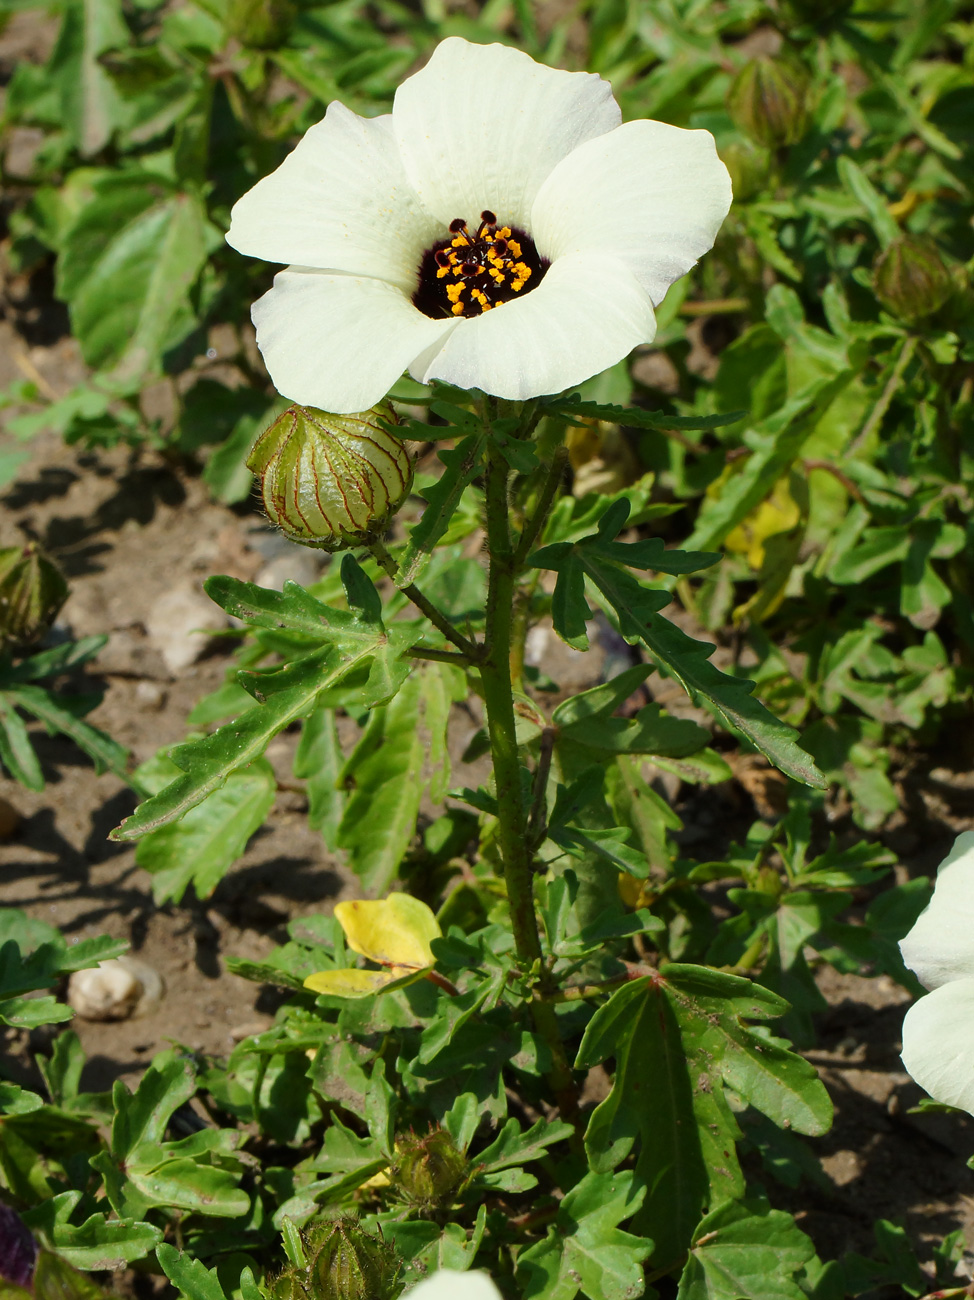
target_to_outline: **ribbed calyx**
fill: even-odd
[[[747,63],[736,76],[728,92],[727,106],[734,123],[756,142],[769,148],[794,144],[805,135],[808,120],[807,102],[810,79],[808,72],[800,62],[788,56],[762,56]]]
[[[914,324],[940,309],[951,295],[954,280],[933,243],[906,235],[892,242],[879,256],[874,265],[873,287],[877,297],[890,313],[909,324]]]
[[[425,1210],[431,1210],[451,1202],[467,1176],[468,1162],[445,1129],[433,1129],[423,1137],[412,1134],[397,1139],[397,1159],[390,1171],[392,1182],[403,1200]]]
[[[292,540],[307,546],[333,551],[367,542],[378,535],[409,493],[413,476],[412,461],[404,444],[383,425],[399,423],[391,407],[383,404],[359,414],[337,415],[306,407],[292,406],[260,435],[246,463],[257,478],[267,516]]]
[[[401,1261],[395,1249],[379,1235],[366,1230],[351,1215],[313,1225],[300,1234],[307,1264],[305,1268],[291,1267],[263,1288],[268,1300],[393,1300],[400,1292]]]
[[[43,638],[55,619],[68,594],[68,585],[59,568],[44,554],[35,542],[24,545],[0,549],[0,646],[27,646]]]

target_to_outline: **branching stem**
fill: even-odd
[[[480,655],[480,647],[457,630],[450,622],[413,583],[400,588],[403,593],[456,648],[467,662],[476,662]],[[399,567],[380,539],[373,539],[368,545],[369,550],[386,573],[394,580]]]

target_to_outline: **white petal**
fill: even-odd
[[[582,144],[552,171],[537,195],[528,227],[542,255],[552,260],[574,251],[603,251],[624,260],[658,306],[670,284],[687,272],[711,246],[731,203],[731,183],[726,168],[717,155],[713,138],[708,131],[683,129],[645,120],[627,123],[611,133]]]
[[[912,1077],[935,1099],[974,1114],[974,977],[956,980],[924,996],[909,1009],[903,1023],[903,1064]]]
[[[382,399],[413,359],[455,328],[456,320],[433,320],[420,313],[400,291],[383,281],[291,268],[276,275],[273,288],[254,304],[252,311],[259,346],[275,386],[287,399],[340,414],[363,411]]]
[[[433,1274],[405,1293],[403,1300],[501,1300],[500,1292],[486,1272],[460,1272],[455,1270],[443,1269]]]
[[[535,289],[480,316],[462,319],[423,375],[412,369],[415,378],[437,378],[463,388],[475,388],[503,398],[517,399],[562,392],[614,364],[638,344],[651,341],[655,335],[655,317],[650,300],[627,269],[614,258],[577,253],[555,262]]]
[[[615,128],[622,118],[608,83],[594,74],[565,72],[537,64],[526,54],[502,45],[479,46],[454,37],[440,43],[425,68],[406,80],[396,92],[393,111],[394,127],[408,176],[426,208],[446,225],[458,216],[475,223],[484,209],[492,210],[501,221],[526,227],[535,193],[553,167],[580,144]]]
[[[442,235],[441,223],[424,211],[405,174],[393,133],[391,115],[366,120],[333,101],[323,120],[311,128],[278,169],[262,180],[234,205],[227,240],[237,251],[271,261],[383,278],[412,293],[422,251]]]
[[[933,896],[928,906],[899,945],[904,962],[927,988],[934,989],[952,980],[974,976],[974,832],[965,832],[957,838],[949,855],[939,867]]]

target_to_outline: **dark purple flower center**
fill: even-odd
[[[29,1287],[33,1276],[37,1253],[36,1244],[31,1234],[19,1217],[12,1209],[0,1203],[0,1279],[20,1287]]]
[[[528,234],[516,227],[498,224],[495,214],[485,209],[475,235],[470,232],[464,219],[458,218],[451,222],[448,237],[432,245],[423,255],[419,270],[417,288],[412,299],[415,306],[428,317],[477,316],[536,287],[548,268],[549,262],[540,256],[534,242]]]

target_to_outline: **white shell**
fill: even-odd
[[[82,1019],[93,1021],[117,1021],[144,1016],[156,1008],[162,999],[164,988],[162,977],[152,968],[134,957],[124,956],[101,962],[98,967],[72,973],[68,983],[67,999],[69,1004]]]

